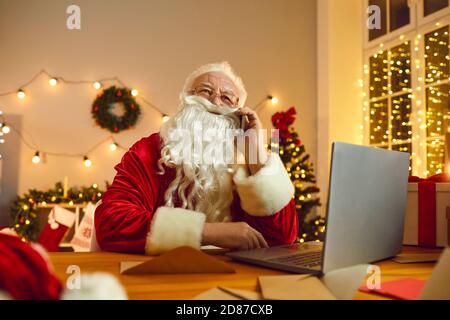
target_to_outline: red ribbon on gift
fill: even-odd
[[[407,182],[418,183],[418,242],[419,246],[432,247],[436,247],[436,183],[443,182],[450,182],[450,175],[443,173],[434,175],[425,179],[420,178],[416,176],[410,176]]]

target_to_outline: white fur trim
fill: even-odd
[[[256,216],[269,216],[274,214],[286,206],[294,195],[295,191],[294,187],[280,158],[277,154],[271,154],[268,159],[267,163],[254,175],[250,177],[245,166],[240,166],[236,171],[233,178],[238,193],[241,201],[241,206],[248,214]]]
[[[153,255],[162,253],[181,246],[190,246],[198,249],[200,248],[203,229],[205,221],[205,216],[203,213],[179,208],[163,207],[159,207],[155,213],[151,225],[150,230],[147,237],[145,250],[146,254]]]
[[[219,72],[223,73],[232,80],[236,87],[239,91],[239,102],[238,104],[239,108],[244,107],[247,97],[247,92],[243,83],[242,79],[238,76],[236,74],[229,63],[227,61],[223,61],[223,62],[207,64],[203,65],[199,67],[189,75],[184,84],[180,96],[181,102],[188,95],[188,91],[190,90],[193,83],[197,77],[203,74],[211,72]]]
[[[57,205],[53,207],[53,218],[55,219],[57,223],[61,224],[69,228],[71,228],[75,221],[75,213],[71,211]],[[50,220],[52,218],[52,214],[51,215],[50,213],[49,218]]]
[[[124,288],[116,278],[111,274],[103,272],[98,272],[94,273],[81,275],[80,285],[80,289],[70,289],[66,288],[61,295],[61,300],[127,300],[127,295]]]
[[[0,300],[12,300],[12,298],[6,291],[0,290]]]

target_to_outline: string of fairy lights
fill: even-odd
[[[449,123],[449,90],[450,86],[449,67],[449,25],[442,26],[442,22],[435,22],[433,30],[422,33],[417,32],[410,36],[401,35],[396,43],[388,46],[382,43],[374,50],[363,68],[364,79],[359,79],[359,84],[362,89],[363,105],[363,123],[360,127],[362,142],[378,147],[407,152],[411,154],[410,172],[415,175],[428,176],[450,170],[445,163],[445,145],[446,133],[450,132]]]
[[[0,144],[5,142],[4,136],[12,131],[16,133],[24,145],[30,149],[35,151],[31,159],[33,164],[37,164],[41,163],[43,158],[47,156],[81,158],[85,167],[92,167],[92,160],[88,157],[91,153],[105,143],[110,142],[109,149],[112,153],[118,150],[127,150],[127,148],[121,145],[110,135],[96,143],[86,151],[82,153],[65,153],[49,151],[39,148],[36,144],[29,141],[25,136],[22,131],[16,128],[12,123],[8,122],[3,112],[0,109]],[[117,76],[93,80],[70,80],[63,77],[56,76],[43,69],[37,73],[28,81],[17,87],[17,89],[0,93],[0,97],[15,95],[20,100],[25,100],[28,95],[28,87],[42,76],[47,77],[49,87],[55,87],[62,84],[81,84],[90,85],[96,90],[102,90],[107,82],[114,82],[123,87],[129,87]],[[135,88],[130,90],[132,96],[140,100],[146,106],[160,114],[162,123],[168,121],[171,117],[152,103]],[[268,95],[252,108],[257,111],[262,109],[268,100],[273,104],[277,104],[280,100],[272,95]]]

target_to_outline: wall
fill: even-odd
[[[261,115],[264,124],[270,128],[270,117],[273,112],[296,105],[299,114],[296,126],[312,160],[316,161],[316,2],[309,0],[240,0],[222,1],[200,0],[134,1],[102,0],[79,0],[75,3],[81,7],[82,29],[70,31],[66,27],[66,8],[74,1],[54,0],[27,1],[23,0],[0,0],[0,92],[15,90],[43,67],[54,75],[72,79],[95,79],[117,75],[130,87],[135,87],[151,101],[169,115],[176,113],[178,95],[185,78],[194,68],[202,64],[220,60],[228,60],[243,78],[249,93],[248,105],[254,105],[270,92],[280,98],[279,106],[267,105]],[[26,89],[27,98],[21,102],[14,96],[0,97],[0,108],[12,121],[19,117],[25,138],[40,149],[54,152],[82,154],[98,142],[108,137],[109,133],[95,126],[89,112],[96,93],[91,86],[82,84],[49,86],[45,77],[41,77]],[[26,192],[29,188],[48,189],[68,175],[70,185],[103,184],[104,180],[112,181],[115,172],[113,168],[120,160],[123,152],[110,152],[107,141],[89,155],[93,163],[92,168],[84,168],[82,158],[63,158],[48,156],[44,164],[35,165],[30,162],[36,147],[29,148],[12,133],[0,150],[4,159],[17,157],[15,165],[2,169],[11,171],[8,179],[2,178],[2,190],[9,189],[7,197],[2,194],[3,207],[0,216],[0,224],[5,223],[8,215],[7,208],[14,194]],[[160,114],[144,106],[143,116],[135,129],[115,135],[115,139],[127,148],[135,141],[158,130],[161,123]]]
[[[360,127],[362,123],[362,106],[361,91],[358,80],[362,78],[363,56],[363,0],[318,0],[317,5],[317,50],[318,54],[317,77],[317,137],[318,141],[317,148],[318,159],[317,164],[317,174],[318,184],[321,189],[321,194],[323,205],[318,212],[324,215],[327,194],[332,142],[337,141],[358,144],[362,142],[360,136],[361,132]]]

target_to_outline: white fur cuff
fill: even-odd
[[[238,193],[241,201],[241,206],[248,214],[256,216],[269,216],[274,214],[284,208],[289,202],[294,194],[295,190],[293,185],[280,158],[277,154],[271,154],[266,164],[254,176],[249,176],[245,167],[239,167],[236,172],[233,178]]]
[[[128,299],[126,291],[119,281],[111,274],[103,272],[92,273],[83,275],[76,281],[72,284],[73,288],[66,287],[62,293],[60,299],[63,300],[126,300]]]
[[[147,237],[145,250],[146,254],[153,255],[162,253],[181,246],[190,246],[200,250],[203,229],[205,221],[205,216],[203,213],[179,208],[163,207],[159,207],[155,213],[151,225],[150,230]]]

